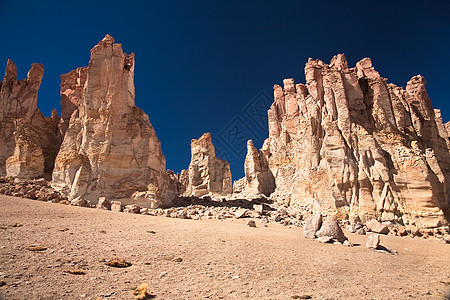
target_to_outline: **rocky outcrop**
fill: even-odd
[[[355,68],[349,68],[345,56],[341,54],[335,56],[329,64],[310,59],[305,67],[306,84],[295,84],[294,79],[284,79],[284,87],[274,85],[274,102],[268,112],[269,130],[268,149],[270,153],[268,161],[276,183],[276,191],[271,195],[289,205],[308,208],[318,213],[335,214],[340,218],[360,219],[366,221],[371,219],[390,220],[398,219],[424,227],[433,227],[446,222],[444,215],[449,213],[450,163],[447,126],[443,126],[441,117],[433,108],[425,89],[425,79],[419,75],[412,78],[405,89],[389,83],[373,68],[371,60],[366,58],[358,62]]]
[[[179,173],[176,173],[171,170],[167,170],[166,173],[169,179],[169,184],[171,189],[175,191],[177,196],[182,196],[185,192],[189,182],[189,177],[188,170],[183,170]]]
[[[232,193],[232,180],[230,168],[228,162],[216,157],[215,153],[215,149],[212,142],[210,133],[205,133],[198,139],[191,139],[191,161],[189,167],[189,180],[186,192],[187,196],[199,197],[211,194],[226,195]]]
[[[64,135],[69,125],[70,118],[74,111],[78,109],[81,103],[84,87],[87,77],[87,67],[81,67],[66,74],[61,75],[60,96],[61,94],[61,117],[60,126],[62,135]]]
[[[268,166],[268,149],[267,144],[264,144],[262,149],[258,151],[250,139],[247,143],[247,154],[245,160],[244,167],[245,177],[235,182],[233,191],[237,193],[241,192],[245,192],[246,194],[255,195],[263,194],[269,196],[275,189],[275,180]]]
[[[50,176],[60,143],[60,139],[57,131],[59,119],[55,109],[50,117],[44,117],[37,107],[38,92],[44,72],[42,64],[33,63],[26,79],[17,80],[17,69],[14,63],[8,59],[4,80],[0,84],[0,176],[8,176],[21,179],[30,179],[42,176]]]
[[[110,200],[120,200],[123,205],[134,204],[144,207],[154,207],[168,203],[174,198],[174,192],[168,188],[168,178],[165,172],[165,159],[161,151],[160,143],[146,114],[135,106],[134,75],[134,54],[128,55],[123,52],[120,44],[116,44],[111,36],[108,35],[91,50],[91,59],[87,68],[81,68],[62,76],[61,93],[62,97],[63,127],[67,125],[62,145],[57,157],[53,174],[52,186],[68,196],[69,200],[83,198],[95,204],[101,195]]]

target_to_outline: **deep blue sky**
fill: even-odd
[[[190,140],[209,130],[221,156],[230,160],[234,180],[242,177],[245,153],[236,153],[236,145],[220,139],[219,135],[234,125],[252,129],[253,123],[243,109],[257,102],[262,92],[272,97],[272,85],[292,76],[298,82],[304,82],[303,68],[309,56],[329,62],[334,54],[345,53],[351,66],[364,57],[371,57],[375,68],[391,82],[404,87],[412,76],[420,73],[426,77],[428,92],[435,108],[441,108],[445,121],[450,120],[450,0],[373,1],[165,1],[85,1],[22,1],[0,0],[0,26],[1,30],[0,69],[4,70],[8,57],[17,64],[20,78],[25,77],[31,63],[38,62],[44,64],[45,72],[39,95],[38,107],[48,116],[53,108],[60,108],[59,86],[61,74],[88,64],[91,48],[109,32],[126,52],[136,54],[135,82],[136,88],[136,104],[148,114],[162,145],[168,168],[178,171],[188,166],[190,158]],[[268,131],[255,130],[256,146],[260,147]]]

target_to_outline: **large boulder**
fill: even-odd
[[[91,59],[87,68],[81,68],[62,77],[61,93],[62,97],[61,106],[64,114],[63,125],[64,139],[55,162],[52,185],[57,190],[68,196],[69,200],[81,197],[95,204],[101,196],[114,200],[120,200],[123,205],[136,204],[143,207],[156,206],[170,203],[174,197],[175,192],[170,190],[165,168],[165,159],[158,139],[147,115],[135,105],[134,72],[135,61],[133,53],[129,55],[123,53],[121,44],[117,44],[111,36],[107,35],[91,51]]]
[[[321,228],[322,222],[322,215],[320,214],[313,214],[308,217],[305,221],[303,229],[303,236],[306,238],[312,239],[316,238],[316,232]]]
[[[327,216],[327,217],[323,223],[319,231],[317,231],[315,235],[319,238],[322,237],[331,237],[342,243],[343,242],[347,239],[344,234],[339,224],[337,219],[333,216]]]
[[[444,213],[449,217],[450,209],[450,158],[448,124],[444,125],[439,111],[434,110],[425,88],[425,79],[419,75],[412,78],[404,89],[388,82],[374,68],[370,59],[366,58],[357,63],[355,68],[349,68],[344,54],[338,54],[327,64],[319,60],[309,59],[305,67],[306,84],[295,84],[294,79],[285,79],[282,86],[274,85],[274,101],[268,112],[269,137],[266,143],[269,168],[275,178],[276,190],[271,196],[287,205],[305,207],[320,213],[335,214],[341,218],[359,218],[363,223],[373,218],[380,220],[404,220],[419,227],[432,227],[447,223]]]
[[[44,72],[42,64],[33,63],[26,79],[17,80],[17,67],[12,61],[8,60],[3,82],[0,82],[0,176],[8,176],[21,179],[30,179],[43,176],[50,176],[61,141],[58,131],[59,118],[55,109],[50,117],[44,117],[37,107],[38,93]]]
[[[212,194],[223,195],[232,194],[232,178],[229,163],[215,156],[215,149],[211,139],[211,133],[205,133],[198,139],[192,139],[191,144],[191,161],[189,167],[189,176],[188,185],[186,191],[187,196],[199,197]]]

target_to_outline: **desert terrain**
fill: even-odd
[[[440,240],[381,235],[381,243],[384,247],[398,251],[397,255],[367,249],[365,245],[367,237],[343,231],[354,247],[321,243],[303,238],[301,228],[269,223],[266,227],[257,220],[255,229],[245,225],[249,219],[203,220],[188,220],[99,210],[37,201],[1,195],[0,200],[0,264],[0,278],[4,284],[0,289],[0,299],[133,299],[133,289],[144,282],[149,284],[149,293],[157,299],[442,299],[449,295],[450,273],[449,245]],[[133,265],[123,268],[116,268],[106,265],[104,261],[116,257],[122,258]],[[46,247],[44,251],[31,251],[26,248],[35,245]],[[67,270],[82,270],[83,274],[69,274]],[[18,223],[18,227],[8,227]]]

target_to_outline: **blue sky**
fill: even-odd
[[[309,57],[320,59],[327,62],[337,53],[345,53],[351,66],[364,57],[370,57],[378,71],[391,82],[404,87],[412,75],[423,74],[427,80],[427,89],[435,108],[441,108],[445,122],[450,120],[450,0],[373,1],[172,1],[168,2],[144,1],[46,1],[0,0],[0,26],[1,30],[0,61],[3,71],[8,57],[17,64],[20,78],[24,78],[32,62],[44,64],[45,72],[39,95],[38,106],[48,116],[53,108],[60,109],[59,94],[60,75],[88,63],[91,48],[109,32],[126,52],[136,54],[135,82],[136,88],[136,104],[147,113],[161,142],[168,168],[178,171],[188,166],[190,158],[190,140],[209,130],[220,156],[230,160],[234,180],[242,177],[245,152],[241,152],[242,142],[224,138],[224,132],[234,127],[241,128],[241,141],[253,137],[258,148],[267,136],[267,130],[261,130],[250,110],[263,107],[267,96],[271,102],[273,83],[281,84],[284,78],[294,77],[297,82],[304,82],[303,67]]]

